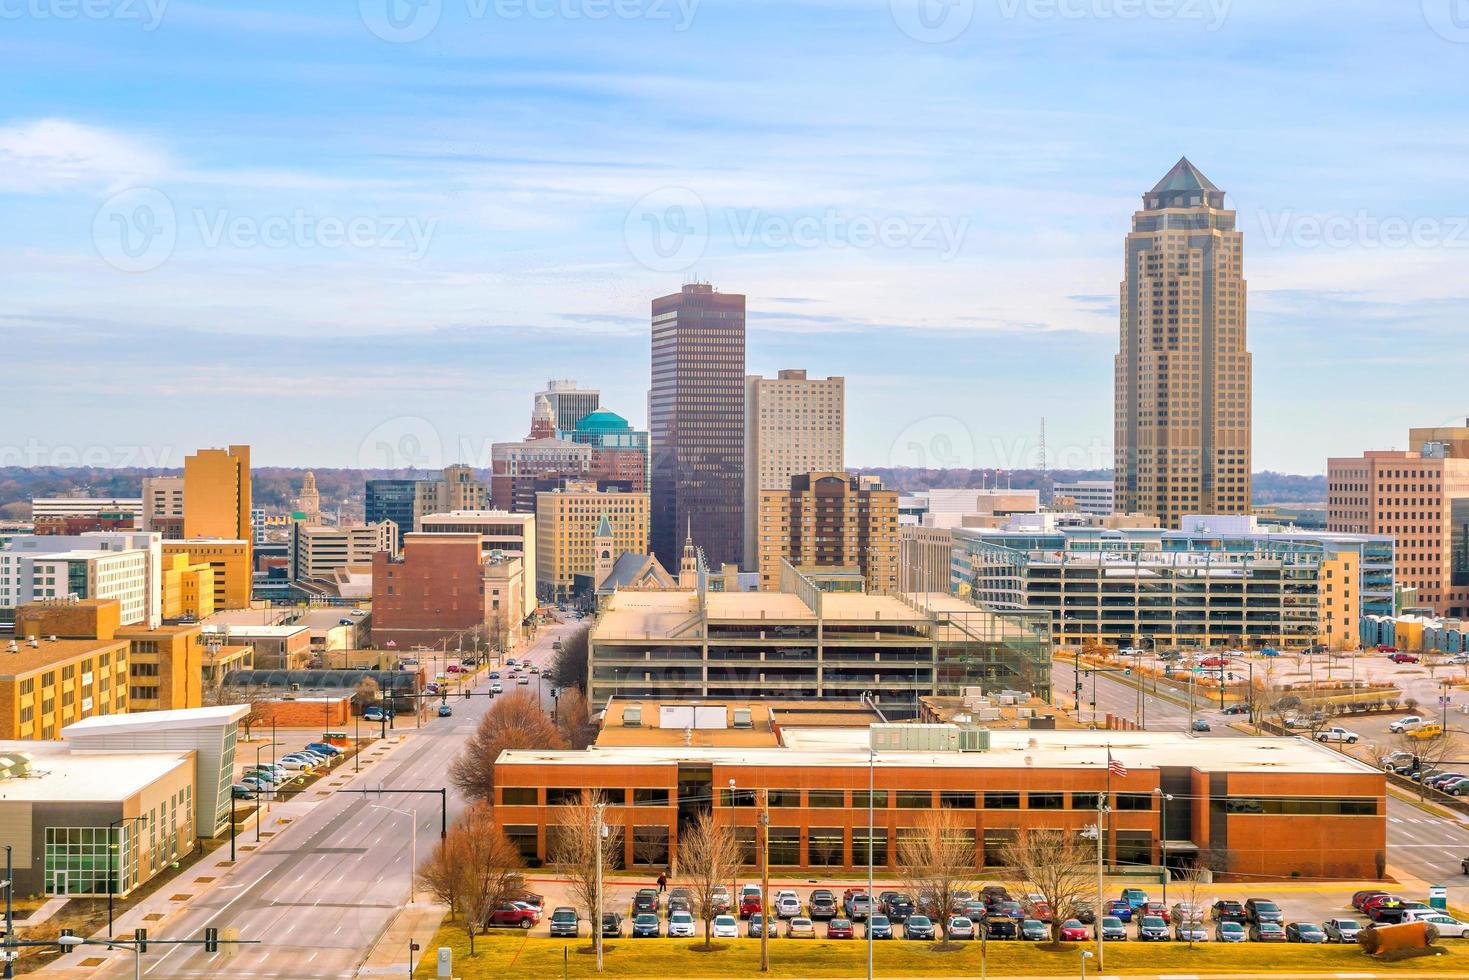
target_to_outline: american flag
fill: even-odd
[[[1127,769],[1121,761],[1114,758],[1108,753],[1108,764],[1109,774],[1114,775],[1120,778],[1125,778],[1127,775]]]

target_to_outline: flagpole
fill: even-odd
[[[1104,969],[1104,955],[1103,920],[1106,910],[1104,883],[1104,842],[1105,838],[1104,821],[1105,810],[1110,799],[1111,765],[1110,744],[1107,744],[1107,763],[1106,792],[1098,799],[1097,818],[1097,904],[1094,920],[1096,932],[1096,953],[1098,973],[1101,974]]]

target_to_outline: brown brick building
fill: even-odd
[[[599,747],[591,751],[506,751],[496,763],[497,820],[530,859],[547,859],[547,829],[555,827],[557,806],[578,799],[587,788],[604,794],[609,822],[624,828],[622,862],[628,866],[676,865],[679,828],[704,808],[733,823],[750,865],[755,861],[760,810],[769,807],[771,867],[856,870],[867,863],[869,779],[875,787],[872,838],[878,872],[893,873],[898,841],[918,827],[920,812],[942,806],[962,814],[977,866],[996,865],[1005,845],[1030,828],[1065,828],[1080,832],[1096,823],[1098,793],[1108,800],[1106,859],[1112,867],[1157,865],[1166,851],[1170,864],[1185,865],[1205,857],[1237,875],[1377,879],[1386,845],[1384,774],[1305,740],[1269,738],[1196,739],[1177,733],[1062,731],[994,731],[985,750],[879,750],[870,771],[867,728],[785,729],[781,732],[782,747],[640,746]],[[1108,749],[1128,774],[1108,777]],[[1162,830],[1163,794],[1168,794],[1166,834]]]
[[[762,591],[779,590],[783,560],[801,568],[844,567],[860,569],[866,593],[891,594],[899,591],[898,569],[900,545],[898,525],[898,492],[884,489],[877,479],[843,472],[815,472],[793,476],[786,490],[759,490],[759,516],[756,537]]]
[[[400,559],[381,552],[374,557],[372,637],[374,647],[407,650],[420,645],[432,646],[455,634],[486,625],[508,637],[520,626],[526,588],[525,555],[485,554],[481,534],[446,532],[406,534]]]

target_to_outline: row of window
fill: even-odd
[[[770,808],[793,808],[868,809],[887,809],[891,804],[899,809],[933,809],[937,797],[939,808],[1002,810],[1065,810],[1092,810],[1097,810],[1099,794],[1092,792],[1044,792],[994,791],[979,792],[955,791],[877,790],[870,795],[866,790],[851,791],[837,790],[770,789],[764,792]],[[501,787],[501,804],[515,806],[539,806],[538,789],[534,787]],[[631,806],[670,806],[670,790],[639,787],[631,791]],[[755,807],[759,802],[757,790],[720,789],[719,805],[723,807]],[[546,806],[568,805],[581,802],[584,789],[580,787],[547,787]],[[1117,793],[1115,805],[1118,810],[1141,811],[1153,809],[1153,796],[1145,793]],[[629,805],[629,792],[622,788],[605,788],[598,791],[609,805]]]

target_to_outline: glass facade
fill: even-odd
[[[114,827],[45,828],[44,887],[47,895],[104,895],[109,892],[108,881],[111,874],[114,894],[125,894],[138,884],[135,846],[129,823]]]

